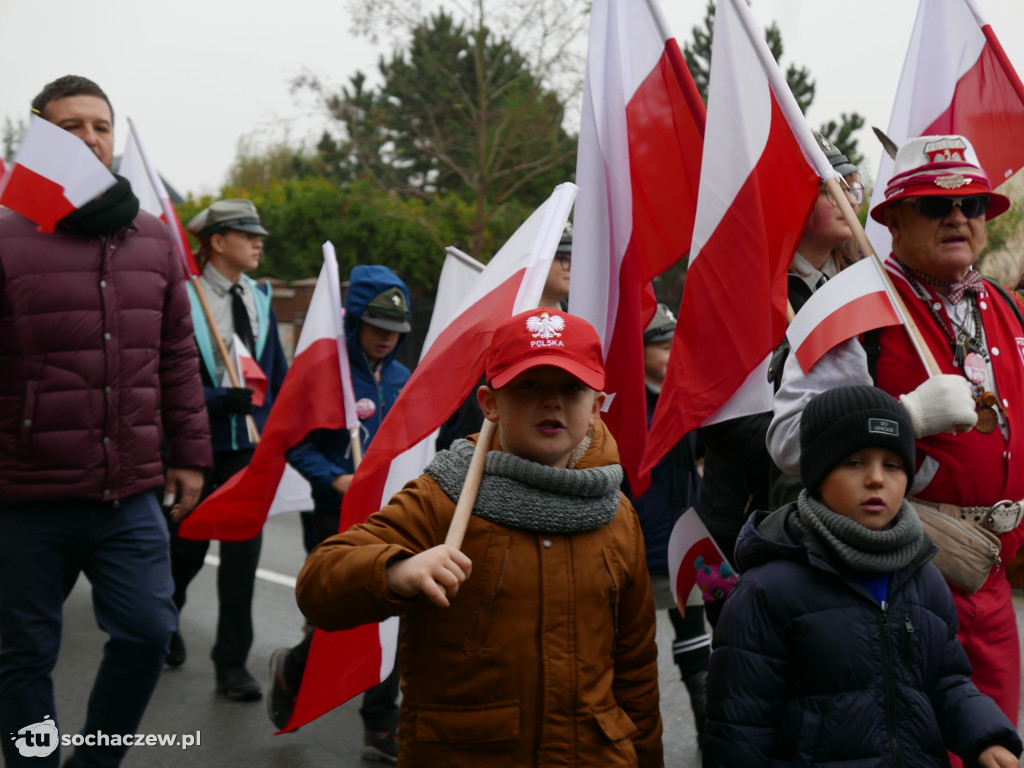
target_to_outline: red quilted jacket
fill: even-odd
[[[131,225],[110,238],[89,240],[64,233],[40,234],[32,222],[9,210],[0,210],[0,504],[68,499],[116,500],[163,484],[162,439],[166,439],[170,466],[202,468],[211,464],[210,437],[186,293],[165,225],[142,212]]]

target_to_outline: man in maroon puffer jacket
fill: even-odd
[[[180,518],[194,506],[202,485],[202,469],[211,465],[210,438],[186,291],[166,226],[143,212],[127,181],[119,177],[116,185],[60,222],[54,234],[40,234],[33,223],[10,210],[0,210],[0,733],[13,737],[0,739],[5,765],[58,765],[56,718],[51,672],[59,653],[63,602],[82,571],[91,582],[97,624],[109,634],[81,732],[93,746],[79,746],[66,765],[118,765],[127,750],[123,736],[134,734],[160,674],[172,630],[176,628],[166,528],[153,491],[164,485],[177,498],[172,514]],[[46,86],[33,102],[33,111],[82,139],[109,168],[113,157],[113,113],[105,93],[89,79],[67,75]],[[161,443],[166,443],[170,470],[163,477]]]

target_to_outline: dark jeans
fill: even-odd
[[[240,542],[220,542],[220,565],[217,572],[218,616],[216,639],[211,654],[217,671],[244,667],[253,641],[252,603],[256,573],[261,549],[262,533],[252,539]],[[182,538],[177,535],[177,526],[171,523],[171,566],[174,583],[174,603],[180,612],[186,601],[187,587],[201,569],[209,547],[209,541],[196,541]],[[207,475],[202,497],[206,497],[249,463],[253,451],[215,453],[213,470]]]
[[[396,657],[394,668],[388,678],[364,692],[360,713],[365,729],[369,731],[385,731],[396,734],[398,725],[398,709],[397,700],[400,687],[400,674]],[[284,676],[289,688],[294,691],[298,690],[307,661],[313,634],[310,630],[301,642],[290,650],[285,661]],[[316,508],[312,516],[315,539],[314,546],[337,532],[340,522],[340,510],[328,511]]]
[[[86,721],[81,734],[135,734],[163,666],[171,631],[177,626],[177,615],[173,604],[166,529],[155,496],[148,492],[116,502],[74,501],[0,506],[0,741],[6,766],[58,766],[59,749],[44,757],[25,756],[13,738],[21,729],[56,716],[51,672],[58,658],[62,627],[62,606],[81,572],[91,581],[94,612],[99,627],[109,635],[88,702]],[[128,747],[80,746],[75,749],[74,766],[117,766]]]

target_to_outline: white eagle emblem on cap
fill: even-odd
[[[964,161],[967,146],[963,139],[959,137],[948,137],[938,141],[927,143],[924,148],[924,153],[929,156],[930,163]]]
[[[562,336],[560,332],[565,328],[565,319],[558,315],[550,315],[546,312],[542,312],[540,316],[530,316],[526,321],[526,327],[532,333],[534,338],[549,339]]]

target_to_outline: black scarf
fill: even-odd
[[[128,180],[120,176],[116,176],[117,182],[100,197],[90,201],[80,208],[66,216],[59,222],[58,227],[64,231],[88,238],[108,236],[120,231],[135,219],[139,211],[139,201],[132,191]]]

